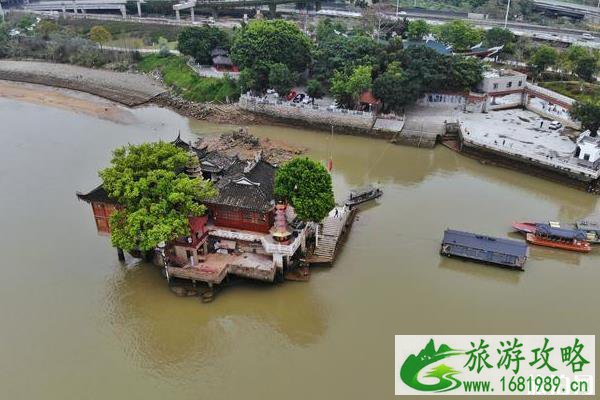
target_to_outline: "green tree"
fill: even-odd
[[[127,250],[139,249],[145,251],[155,248],[160,241],[168,241],[185,236],[189,233],[188,217],[202,215],[205,211],[205,206],[201,202],[216,195],[216,191],[210,181],[190,177],[181,171],[193,161],[189,153],[169,143],[157,142],[118,148],[114,151],[111,166],[99,172],[105,190],[122,208],[116,211],[110,218],[111,238],[113,246]]]
[[[407,30],[407,37],[411,40],[421,40],[425,36],[431,32],[431,28],[427,22],[419,19],[420,20],[414,20],[409,22]]]
[[[280,96],[286,96],[294,85],[297,78],[296,74],[291,72],[288,67],[284,64],[280,63],[275,63],[270,66],[269,76],[268,78],[270,87],[274,89]]]
[[[324,96],[324,92],[322,84],[317,80],[313,79],[308,81],[306,90],[308,97],[309,95],[312,99],[313,105],[315,99],[319,99],[323,97]]]
[[[464,51],[481,42],[484,35],[482,30],[463,20],[454,20],[454,21],[441,25],[435,28],[436,36],[439,40],[449,45],[453,46],[454,50],[459,51]]]
[[[308,158],[295,158],[279,167],[276,173],[274,190],[276,197],[287,202],[293,206],[299,218],[306,222],[319,222],[328,215],[335,205],[331,176],[323,165],[315,161]]]
[[[216,27],[206,25],[199,27],[187,27],[182,30],[178,36],[178,40],[177,49],[183,54],[193,57],[199,64],[210,65],[212,62],[211,52],[216,48],[228,49],[230,45],[230,39],[226,32]]]
[[[100,49],[108,41],[112,40],[112,34],[103,26],[99,25],[97,26],[93,26],[90,30],[90,40],[100,45]]]
[[[49,20],[43,20],[37,25],[36,29],[37,33],[45,40],[48,40],[50,34],[59,30],[59,26],[53,21]]]
[[[570,112],[571,116],[581,122],[583,129],[590,131],[590,135],[596,137],[600,128],[600,99],[589,99],[587,100],[576,102]]]
[[[551,66],[555,66],[558,61],[558,52],[553,48],[547,45],[542,45],[535,51],[530,60],[529,64],[534,74],[538,76]]]
[[[372,37],[359,33],[346,34],[341,31],[334,30],[327,33],[323,33],[324,36],[319,39],[314,53],[315,62],[313,68],[314,76],[323,82],[328,83],[336,70],[350,75],[354,68],[360,65],[372,65],[376,69],[386,55],[382,44],[374,40]],[[397,41],[393,42],[397,45]]]
[[[309,39],[294,23],[282,20],[255,20],[236,32],[234,36],[231,54],[233,61],[241,68],[252,68],[258,60],[268,64],[282,63],[286,65],[290,71],[300,72],[306,69],[311,60],[311,43]]]
[[[599,70],[598,65],[598,60],[592,55],[590,54],[581,58],[576,62],[574,70],[575,74],[580,78],[588,82],[592,82],[596,81],[596,76]]]
[[[449,66],[445,82],[447,89],[457,91],[468,91],[474,89],[483,79],[483,74],[484,70],[482,62],[478,59],[472,57],[454,56],[449,58],[449,62],[445,65]]]
[[[372,67],[368,65],[364,66],[359,66],[354,69],[350,75],[346,75],[337,71],[331,81],[332,85],[330,91],[338,103],[348,108],[351,108],[356,105],[361,94],[371,88],[372,80]]]
[[[515,41],[515,35],[510,30],[498,27],[495,27],[485,32],[485,41],[487,45],[491,47],[498,46],[507,46]]]
[[[240,71],[238,78],[238,84],[242,93],[245,93],[249,91],[257,91],[257,78],[256,73],[253,69],[249,68],[245,68]]]

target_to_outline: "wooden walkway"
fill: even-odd
[[[341,246],[341,243],[354,219],[356,212],[356,208],[350,209],[346,207],[336,207],[338,214],[335,214],[335,210],[321,222],[319,229],[318,245],[313,254],[307,257],[306,261],[311,264],[324,263],[332,264]]]

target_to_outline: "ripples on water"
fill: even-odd
[[[342,199],[350,187],[378,181],[386,192],[379,202],[364,206],[335,267],[317,269],[309,282],[272,285],[242,283],[223,290],[212,304],[203,304],[196,298],[179,298],[171,294],[156,268],[136,261],[120,266],[107,238],[97,236],[89,205],[76,200],[74,191],[91,189],[98,181],[96,171],[107,164],[112,149],[122,144],[174,138],[179,130],[186,139],[230,128],[188,120],[159,107],[128,110],[137,122],[128,125],[98,119],[89,115],[0,98],[0,118],[3,123],[0,151],[0,219],[3,278],[0,282],[0,320],[4,323],[0,335],[0,385],[6,398],[121,398],[124,392],[133,398],[299,398],[392,398],[393,335],[421,333],[547,333],[599,332],[600,322],[594,316],[600,296],[596,286],[600,275],[598,251],[586,256],[532,247],[527,271],[522,273],[438,257],[439,241],[446,226],[507,237],[514,219],[569,220],[598,214],[597,197],[525,175],[480,164],[442,148],[431,150],[392,146],[383,141],[317,132],[272,126],[250,127],[252,133],[307,146],[311,156],[324,161],[333,154],[333,177],[337,199]]]

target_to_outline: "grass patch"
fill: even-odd
[[[600,85],[596,84],[578,81],[554,81],[550,82],[540,82],[539,85],[543,87],[554,91],[579,101],[581,101],[589,99],[600,98]]]
[[[156,54],[152,54],[144,57],[138,64],[138,68],[142,71],[149,72],[157,69],[162,73],[165,83],[172,87],[185,99],[197,102],[219,102],[224,103],[228,97],[231,102],[238,99],[239,95],[239,89],[234,79],[220,78],[200,77],[193,70],[188,67],[184,58],[179,56],[172,55],[167,57],[162,57]]]

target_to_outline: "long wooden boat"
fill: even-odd
[[[348,198],[345,202],[345,206],[352,207],[364,203],[368,201],[373,200],[383,195],[383,191],[379,188],[376,188],[372,186],[366,186],[366,187],[355,189],[351,191]]]
[[[577,230],[585,232],[586,236],[585,240],[591,244],[600,244],[600,224],[588,221],[579,221],[574,224],[568,224],[550,221],[546,223],[524,222],[516,222],[512,224],[513,229],[524,234],[531,233],[535,233],[537,224],[548,225],[553,228],[572,230]]]
[[[505,267],[523,270],[526,261],[528,257],[528,249],[527,244],[517,241],[493,237],[472,233],[447,229],[444,233],[443,239],[440,250],[440,254],[449,257],[458,257],[488,264],[492,264]]]
[[[592,250],[590,243],[586,240],[587,236],[585,232],[577,230],[559,228],[555,228],[545,224],[537,224],[536,229],[534,233],[526,233],[526,241],[532,244],[566,250],[586,253]]]

